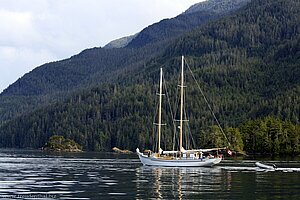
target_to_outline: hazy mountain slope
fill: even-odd
[[[113,48],[122,48],[128,45],[128,43],[132,41],[132,39],[134,39],[138,34],[139,33],[129,36],[124,37],[114,40],[110,42],[102,48],[110,49]]]
[[[112,71],[123,66],[130,64],[130,62],[135,62],[135,60],[126,58],[131,58],[137,53],[127,49],[109,49],[95,48],[86,50],[85,50],[79,54],[65,60],[46,64],[36,68],[28,73],[4,90],[1,96],[14,95],[23,95],[25,96],[49,94],[55,92],[71,90],[89,81],[91,76],[92,76],[96,73],[100,73],[104,75],[99,77],[99,82],[109,76],[108,71]]]
[[[152,138],[152,125],[154,110],[155,89],[154,85],[158,81],[159,67],[164,66],[164,75],[168,85],[176,88],[181,55],[184,54],[202,88],[205,92],[222,125],[233,126],[240,124],[252,118],[258,118],[271,115],[299,124],[300,102],[300,57],[299,53],[300,41],[300,2],[296,0],[287,1],[283,0],[255,0],[244,8],[231,15],[210,23],[173,41],[166,48],[164,52],[128,73],[124,73],[127,77],[121,76],[127,84],[101,84],[94,88],[81,91],[64,101],[59,102],[18,117],[3,125],[0,129],[0,147],[41,147],[50,135],[59,134],[75,140],[89,150],[109,150],[114,146],[129,149],[135,149],[137,145],[141,147],[150,145]],[[200,135],[209,125],[213,124],[213,120],[195,84],[187,77],[189,85],[188,96],[192,96],[191,100],[187,102],[189,109],[190,128],[194,134],[195,142],[199,144]],[[166,141],[162,146],[169,146],[172,134],[165,134]],[[299,131],[295,130],[295,137],[290,139],[294,142],[300,140]],[[177,91],[170,89],[168,94],[173,95]],[[172,130],[165,128],[165,133]],[[174,105],[175,99],[170,102]]]

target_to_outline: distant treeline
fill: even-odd
[[[291,155],[295,155],[300,154],[300,124],[296,125],[288,121],[284,121],[270,116],[260,119],[250,120],[244,123],[237,128],[226,128],[225,131],[232,145],[232,149],[236,150],[238,153],[243,151],[249,154],[278,155],[282,154]],[[221,141],[221,136],[219,132],[219,141]]]

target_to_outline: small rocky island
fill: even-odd
[[[61,152],[82,152],[82,147],[77,143],[73,140],[69,139],[66,139],[62,136],[57,135],[53,135],[44,146],[42,149],[46,151]]]
[[[132,154],[133,152],[129,150],[123,150],[116,147],[112,148],[112,149],[115,153],[124,154]]]

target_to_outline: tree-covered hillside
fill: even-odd
[[[97,85],[103,83],[113,83],[117,82],[123,85],[125,77],[126,79],[132,72],[137,71],[149,61],[164,52],[171,40],[185,33],[214,19],[219,18],[229,12],[230,9],[235,9],[231,7],[221,14],[217,13],[194,12],[193,14],[182,14],[177,17],[163,21],[147,28],[140,33],[139,36],[148,35],[148,32],[151,32],[152,36],[156,38],[156,43],[151,43],[146,39],[142,41],[137,39],[141,45],[137,48],[115,48],[111,49],[103,48],[94,48],[85,50],[79,54],[67,59],[60,61],[45,64],[36,68],[28,73],[11,85],[0,94],[0,124],[8,120],[12,119],[16,116],[44,106],[50,103],[60,101],[66,98],[74,91],[79,89]],[[166,32],[168,37],[160,37],[160,32]],[[222,0],[227,5],[228,0]],[[238,0],[237,1],[245,2],[248,0]],[[239,8],[241,5],[237,5]]]
[[[184,12],[185,14],[197,12],[204,12],[206,11],[214,13],[223,13],[232,12],[244,6],[252,0],[210,0],[208,1],[203,1],[199,3],[192,5],[189,9]]]
[[[254,0],[248,5],[221,19],[210,22],[176,39],[172,39],[167,43],[161,43],[165,46],[153,56],[135,63],[118,72],[119,67],[117,63],[112,70],[102,71],[104,77],[112,76],[106,79],[107,83],[99,82],[93,85],[88,84],[67,97],[54,101],[30,112],[18,116],[0,126],[1,147],[41,147],[48,140],[50,136],[59,134],[69,139],[73,139],[88,150],[95,150],[108,151],[115,146],[125,149],[134,150],[137,146],[143,148],[150,148],[153,137],[153,116],[155,112],[155,86],[158,82],[159,68],[163,66],[164,76],[167,81],[172,106],[175,107],[175,97],[181,54],[185,55],[188,64],[192,69],[196,78],[205,92],[218,119],[225,128],[228,137],[236,150],[259,153],[299,153],[300,93],[300,26],[300,2],[296,0]],[[188,97],[192,97],[187,102],[191,130],[197,145],[220,144],[218,129],[213,128],[214,121],[196,85],[187,72]],[[172,128],[166,127],[164,131],[165,147],[170,146]],[[203,133],[211,133],[215,136],[211,140],[207,140]],[[131,62],[116,58],[116,62]],[[150,52],[156,52],[150,47],[159,47],[148,45]],[[98,63],[96,54],[93,62]],[[128,53],[136,50],[127,49]],[[94,77],[88,75],[87,80]],[[129,56],[128,60],[136,58]],[[30,105],[28,99],[26,103]],[[93,53],[89,51],[84,53]]]
[[[207,1],[201,2],[191,7],[187,11],[180,15],[174,18],[170,19],[166,19],[154,24],[147,27],[134,37],[127,47],[131,48],[135,48],[142,47],[148,44],[159,42],[173,38],[178,36],[185,32],[190,31],[204,24],[209,21],[217,19],[246,5],[250,0],[211,0]]]

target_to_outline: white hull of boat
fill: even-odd
[[[138,155],[140,160],[143,164],[144,165],[151,166],[155,166],[174,167],[210,167],[217,164],[221,162],[222,158],[211,158],[200,160],[202,159],[179,159],[165,160],[161,158],[149,157],[146,156],[139,152],[137,152]]]
[[[292,172],[300,172],[300,168],[278,168],[274,165],[268,165],[258,162],[255,163],[255,164],[259,169],[269,171],[277,171]]]
[[[259,162],[256,162],[255,165],[260,168],[262,169],[266,169],[273,170],[277,168],[272,165],[266,165]]]

